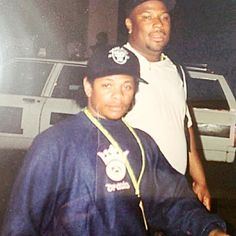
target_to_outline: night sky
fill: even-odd
[[[234,92],[236,94],[236,0],[201,0],[197,1],[189,0],[179,0],[173,13],[172,14],[172,36],[170,44],[167,50],[171,56],[181,63],[187,63],[191,62],[198,63],[207,63],[209,68],[216,72],[224,75],[228,81]]]
[[[177,38],[178,46],[180,46],[177,52],[182,59],[189,59],[192,57],[196,60],[206,60],[208,61],[227,60],[229,51],[236,50],[236,46],[235,41],[236,37],[236,2],[228,0],[205,0],[199,1],[179,0],[172,17],[173,21],[172,45],[176,46],[175,37]],[[182,56],[180,50],[184,52]]]

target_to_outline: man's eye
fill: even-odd
[[[165,22],[170,21],[170,17],[169,14],[165,14],[161,15],[160,19],[161,17],[161,21],[167,21]]]
[[[132,90],[133,86],[128,84],[124,86],[125,90],[130,91],[128,90]]]
[[[101,85],[103,86],[102,87],[106,88],[110,88],[112,85],[109,83],[105,83]]]
[[[152,18],[152,16],[150,15],[143,15],[142,18],[146,20],[151,20]]]

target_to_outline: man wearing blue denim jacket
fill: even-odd
[[[2,232],[2,236],[31,235],[56,235],[127,236],[149,235],[153,228],[165,232],[165,235],[174,235],[178,236],[187,235],[204,236],[225,235],[225,223],[217,216],[209,213],[203,205],[197,199],[188,186],[185,177],[173,169],[163,156],[153,139],[142,131],[132,128],[121,119],[130,108],[139,83],[139,64],[137,58],[127,49],[120,47],[114,47],[96,53],[89,59],[87,76],[84,80],[84,87],[88,100],[88,107],[75,116],[57,124],[41,134],[36,138],[28,152],[13,189]]]

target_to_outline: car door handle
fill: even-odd
[[[23,101],[29,103],[35,103],[35,99],[33,98],[23,98]]]

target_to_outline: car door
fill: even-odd
[[[86,70],[85,64],[66,63],[57,63],[58,78],[53,82],[53,86],[48,87],[53,88],[45,92],[45,96],[49,98],[46,100],[42,110],[40,122],[40,132],[46,129],[60,121],[79,112],[81,108],[85,106],[86,101],[83,90],[82,82],[85,75],[85,68]]]
[[[201,141],[198,143],[198,147],[203,153],[206,159],[207,160],[233,162],[235,155],[235,133],[236,111],[236,104],[235,99],[225,79],[222,75],[218,75],[209,73],[193,71],[189,71],[190,79],[188,81],[188,99],[193,110],[195,120],[197,125],[196,129]]]
[[[32,140],[39,132],[39,123],[41,110],[45,101],[45,98],[41,96],[44,87],[54,64],[47,64],[29,60],[17,59],[1,68],[0,81],[0,120],[1,118],[0,127],[0,148],[26,148],[31,144]]]

